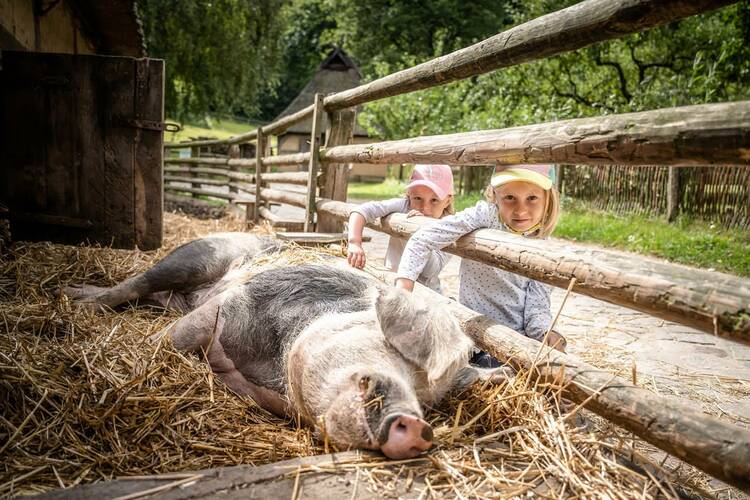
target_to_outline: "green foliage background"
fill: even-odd
[[[357,63],[368,81],[469,45],[525,21],[576,3],[570,0],[432,0],[196,0],[140,0],[139,5],[151,56],[167,60],[167,114],[181,118],[224,113],[268,121],[285,107],[302,88],[333,46],[341,46]],[[392,138],[512,126],[552,120],[690,104],[750,98],[750,2],[746,0],[724,8],[649,31],[547,59],[501,70],[448,85],[366,104],[359,122],[377,137]]]

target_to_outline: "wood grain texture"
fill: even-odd
[[[700,166],[711,165],[750,165],[750,100],[739,102],[688,106],[650,111],[562,121],[503,129],[422,137],[369,144],[328,147],[321,152],[321,162],[340,164],[344,162],[385,164],[400,163],[442,163],[454,165],[479,164],[509,164],[530,163]]]

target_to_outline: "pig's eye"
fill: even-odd
[[[360,378],[359,383],[359,388],[362,393],[367,393],[370,383],[370,377],[366,376],[364,376]]]

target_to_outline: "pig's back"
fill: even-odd
[[[320,265],[302,265],[269,270],[258,274],[237,290],[233,298],[225,303],[222,313],[225,319],[225,325],[221,334],[221,343],[227,355],[247,378],[259,384],[282,392],[286,391],[284,358],[286,351],[304,328],[324,314],[332,312],[346,313],[366,310],[372,306],[372,299],[367,292],[372,286],[369,280],[350,272]]]

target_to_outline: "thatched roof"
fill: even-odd
[[[356,65],[341,48],[335,48],[318,68],[312,78],[292,102],[273,121],[294,113],[310,105],[314,102],[315,93],[327,95],[359,86],[362,76]],[[288,132],[310,134],[313,121],[308,120],[289,127]],[[361,136],[367,136],[366,131],[357,124],[354,131],[354,135]],[[324,114],[323,123],[323,129],[325,129],[327,122]]]
[[[136,0],[111,0],[104,2],[97,0],[70,0],[69,4],[75,12],[85,32],[91,39],[99,54],[138,57],[146,56],[144,36],[141,24],[136,11]]]

